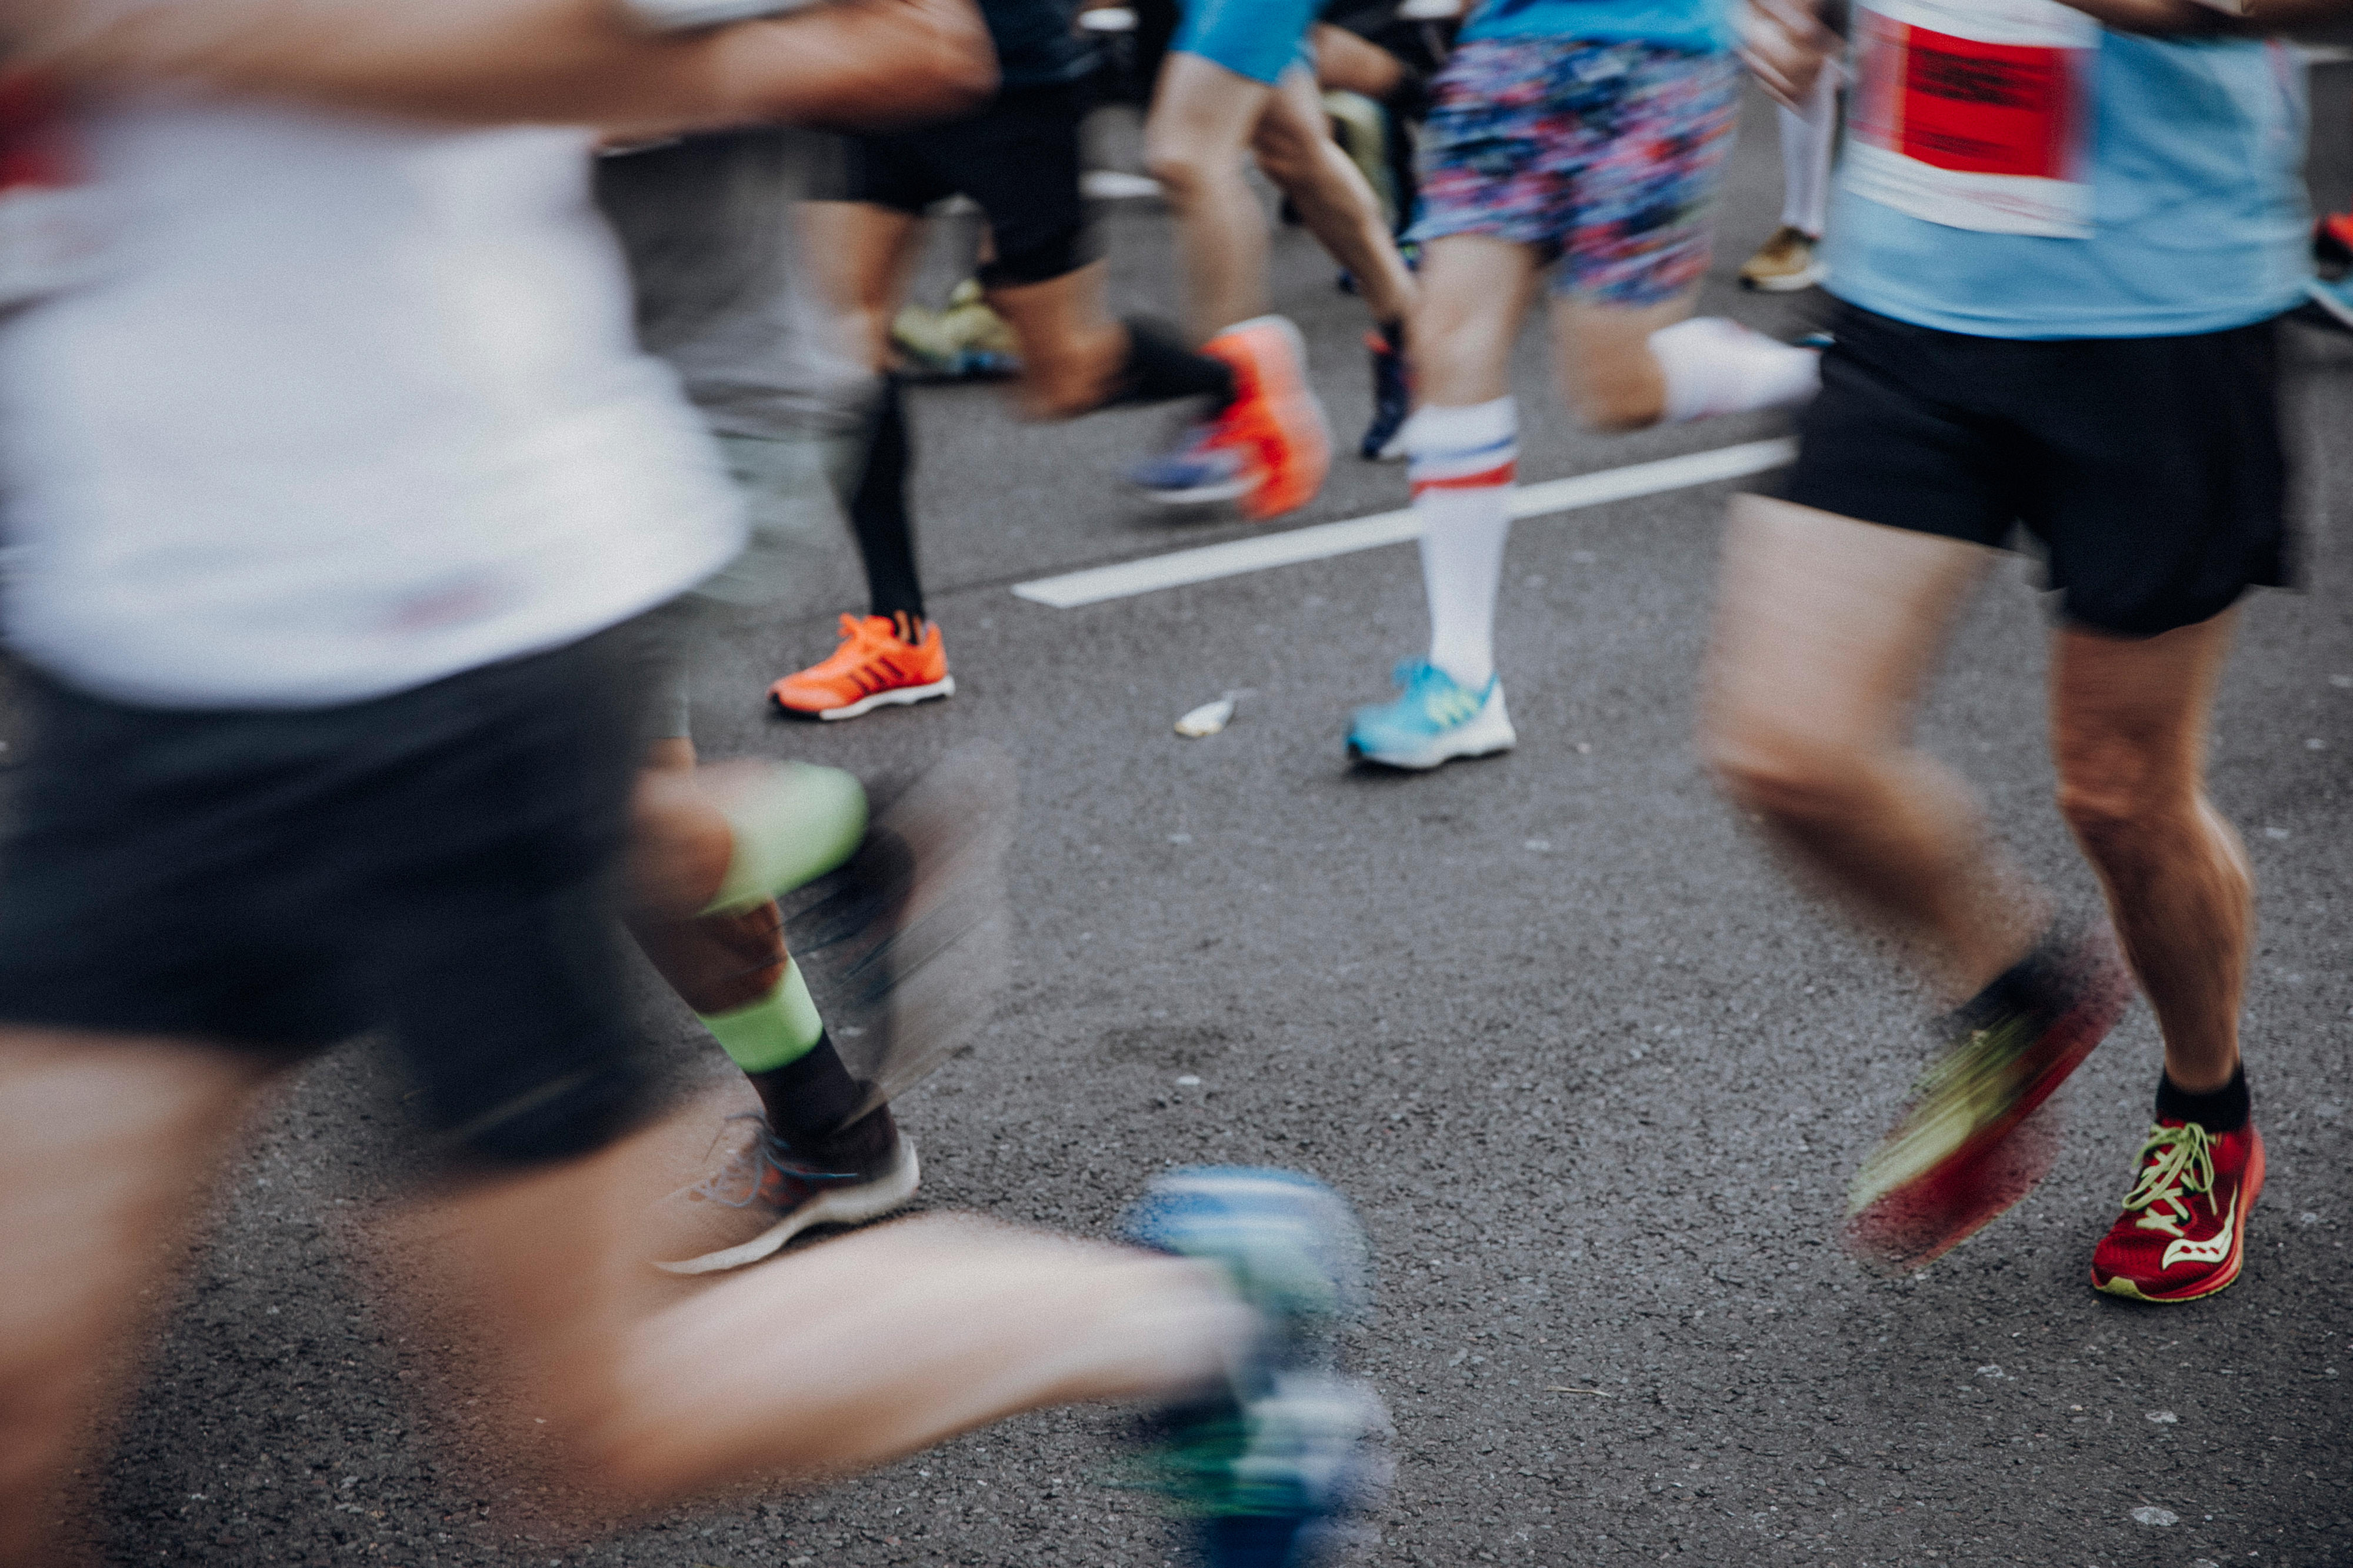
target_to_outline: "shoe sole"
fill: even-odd
[[[1175,508],[1206,506],[1237,500],[1250,493],[1257,488],[1257,480],[1245,478],[1223,484],[1199,487],[1180,490],[1169,490],[1138,488],[1137,494],[1156,504]]]
[[[1741,288],[1752,291],[1773,293],[1796,292],[1817,287],[1828,279],[1828,268],[1820,264],[1814,264],[1796,273],[1765,278],[1753,278],[1744,274],[1740,279]]]
[[[1346,744],[1351,760],[1404,771],[1431,771],[1452,760],[1470,760],[1504,753],[1516,747],[1516,734],[1471,746],[1437,745],[1414,752],[1384,754],[1367,750],[1352,739]]]
[[[769,1258],[801,1232],[821,1225],[859,1225],[881,1217],[909,1204],[920,1184],[920,1163],[913,1143],[902,1133],[894,1163],[873,1182],[852,1188],[830,1189],[750,1241],[689,1259],[654,1264],[666,1273],[688,1276],[734,1269]]]
[[[912,705],[936,698],[945,698],[955,695],[955,682],[952,675],[938,681],[919,686],[886,689],[854,703],[830,710],[807,710],[792,708],[772,693],[770,700],[780,711],[793,718],[812,718],[823,721],[839,721],[860,717],[880,707],[892,705]]]
[[[2003,1184],[2000,1201],[1987,1205],[1985,1176],[1998,1168],[2004,1144],[2063,1084],[2114,1028],[2130,1002],[2131,987],[2120,956],[2104,946],[2097,955],[2101,969],[2082,996],[2045,1033],[2063,1040],[2045,1066],[2000,1118],[1975,1133],[1927,1172],[1877,1195],[1850,1215],[1843,1237],[1846,1250],[1859,1261],[1906,1273],[1936,1260],[2024,1198],[2048,1172],[2048,1163],[2019,1184]]]
[[[2090,1278],[2095,1290],[2116,1297],[2156,1304],[2176,1304],[2200,1300],[2219,1293],[2239,1279],[2245,1258],[2244,1232],[2265,1180],[2267,1164],[2264,1148],[2259,1133],[2246,1175],[2242,1178],[2231,1251],[2226,1266],[2203,1279],[2175,1292],[2153,1294],[2144,1292],[2128,1276],[2117,1275],[2104,1282],[2095,1268]]]

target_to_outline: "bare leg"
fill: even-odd
[[[1653,306],[1635,308],[1610,307],[1585,300],[1556,300],[1553,311],[1553,330],[1557,369],[1567,402],[1588,424],[1603,430],[1624,431],[1647,427],[1659,422],[1666,409],[1666,379],[1649,341],[1653,332],[1688,318],[1695,295],[1688,295]]]
[[[818,293],[839,315],[847,339],[878,374],[890,365],[892,322],[904,297],[919,251],[921,217],[867,203],[813,201],[801,204],[797,216]]]
[[[2158,1017],[2164,1039],[2167,1074],[2191,1094],[2214,1091],[2229,1083],[2239,1062],[2237,1027],[2253,929],[2253,880],[2241,841],[2203,788],[2206,734],[2216,685],[2229,650],[2236,614],[2228,612],[2209,621],[2144,640],[2118,638],[2073,627],[2055,638],[2052,677],[2052,729],[2063,813],[2100,876],[2121,942]]]
[[[1425,249],[1422,294],[1414,321],[1419,400],[1424,405],[1456,407],[1486,403],[1508,395],[1511,352],[1525,316],[1537,273],[1535,254],[1530,247],[1480,236],[1451,236],[1431,241]]]
[[[997,286],[987,290],[987,300],[1011,325],[1019,342],[1023,366],[1020,392],[1025,410],[1034,417],[1058,419],[1072,417],[1101,406],[1115,390],[1127,359],[1129,342],[1126,329],[1110,315],[1103,302],[1107,264],[1097,261],[1050,280],[1030,284]]]
[[[1706,678],[1701,744],[1720,784],[1737,804],[1761,818],[1793,856],[1853,908],[1907,939],[1950,1001],[1972,995],[2021,956],[2043,919],[2042,900],[1989,841],[1974,795],[1959,779],[1909,742],[1915,705],[1960,610],[1994,556],[1990,551],[1945,539],[1870,524],[1758,496],[1736,500],[1727,531],[1719,610]]]
[[[1380,102],[1397,90],[1405,78],[1405,67],[1397,56],[1344,28],[1318,21],[1310,30],[1315,62],[1315,81],[1318,88],[1353,92]]]
[[[1242,169],[1241,153],[1276,89],[1197,56],[1178,51],[1168,56],[1158,79],[1145,128],[1145,159],[1175,214],[1187,288],[1187,317],[1194,334],[1202,340],[1267,311],[1268,219]]]
[[[1377,198],[1360,170],[1331,137],[1320,97],[1309,72],[1297,68],[1286,73],[1264,105],[1250,140],[1262,173],[1290,197],[1305,225],[1335,259],[1350,271],[1375,321],[1386,324],[1409,319],[1413,309],[1418,287],[1398,251]]]
[[[58,1563],[56,1492],[82,1461],[92,1419],[118,1403],[124,1352],[160,1304],[154,1289],[208,1203],[216,1169],[236,1141],[269,1070],[260,1058],[187,1043],[13,1027],[0,1031],[0,1268],[7,1282],[0,1291],[0,1563]]]
[[[674,1133],[661,1128],[590,1160],[480,1187],[417,1219],[456,1258],[498,1342],[521,1357],[532,1411],[547,1415],[588,1487],[624,1502],[649,1506],[735,1479],[780,1471],[807,1478],[866,1468],[995,1419],[1060,1402],[1176,1396],[1212,1385],[1255,1333],[1255,1320],[1210,1268],[1154,1255],[1072,1242],[954,1216],[928,1217],[859,1234],[736,1276],[685,1300],[645,1313],[628,1278],[636,1261],[627,1218],[650,1184],[640,1167]]]

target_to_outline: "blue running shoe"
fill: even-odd
[[[1162,454],[1138,461],[1125,471],[1126,481],[1154,501],[1171,506],[1204,505],[1238,499],[1255,489],[1261,476],[1252,469],[1245,452],[1219,439],[1219,426],[1212,421],[1191,425],[1176,446]]]
[[[1402,345],[1385,332],[1367,333],[1366,342],[1370,353],[1374,391],[1374,410],[1372,418],[1360,442],[1360,455],[1366,459],[1379,461],[1401,460],[1406,455],[1398,436],[1411,410],[1411,393],[1408,361]]]
[[[1204,1167],[1175,1171],[1155,1181],[1126,1218],[1124,1232],[1138,1245],[1223,1265],[1239,1294],[1262,1315],[1267,1335],[1222,1395],[1164,1413],[1157,1422],[1151,1481],[1197,1520],[1210,1568],[1305,1568],[1325,1557],[1345,1518],[1370,1507],[1388,1485],[1388,1415],[1367,1386],[1332,1371],[1340,1330],[1365,1315],[1369,1297],[1365,1239],[1345,1199],[1314,1179],[1282,1170]]]
[[[1470,691],[1428,661],[1409,661],[1398,666],[1392,679],[1404,689],[1401,695],[1387,704],[1369,705],[1356,710],[1346,742],[1351,757],[1398,769],[1426,771],[1455,758],[1483,756],[1513,749],[1516,742],[1498,676],[1492,676],[1483,691]]]

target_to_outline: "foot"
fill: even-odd
[[[1176,445],[1166,451],[1130,465],[1124,476],[1127,483],[1157,503],[1173,506],[1197,506],[1238,500],[1254,489],[1261,479],[1248,453],[1222,440],[1219,421],[1200,421],[1187,427]]]
[[[1816,286],[1827,278],[1827,269],[1817,258],[1819,238],[1786,224],[1778,229],[1739,269],[1739,280],[1745,289],[1770,292],[1794,292]]]
[[[1221,1264],[1236,1290],[1261,1316],[1267,1332],[1224,1394],[1164,1414],[1155,1424],[1152,1479],[1199,1520],[1208,1561],[1216,1568],[1303,1568],[1324,1557],[1333,1521],[1370,1505],[1386,1485],[1388,1415],[1368,1385],[1333,1371],[1339,1332],[1365,1313],[1369,1297],[1365,1240],[1345,1199],[1311,1178],[1280,1170],[1194,1168],[1159,1177],[1127,1217],[1125,1233],[1136,1245]]]
[[[2143,1145],[2138,1177],[2115,1226],[2094,1250],[2091,1272],[2094,1289],[2115,1295],[2159,1303],[2192,1300],[2219,1292],[2237,1279],[2243,1263],[2246,1221],[2264,1183],[2264,1147],[2252,1119],[2233,1131],[2214,1135],[2200,1124],[2163,1117],[2152,1125]]]
[[[1231,326],[1203,345],[1203,352],[1224,361],[1233,370],[1238,395],[1218,419],[1218,441],[1240,450],[1257,475],[1255,485],[1237,499],[1242,512],[1253,521],[1267,521],[1308,505],[1318,495],[1331,467],[1331,440],[1325,413],[1306,380],[1304,343],[1296,327],[1283,317],[1269,315]]]
[[[953,695],[955,689],[944,653],[944,640],[937,624],[925,622],[920,637],[914,635],[911,618],[902,613],[894,616],[842,615],[839,625],[842,640],[833,654],[818,665],[782,679],[770,687],[769,697],[777,708],[789,715],[833,721],[856,718],[884,705],[906,705]]]
[[[1354,717],[1346,743],[1351,757],[1395,768],[1423,771],[1457,758],[1482,756],[1510,750],[1516,742],[1498,677],[1492,676],[1482,691],[1469,690],[1428,661],[1402,663],[1392,677],[1404,691],[1391,702],[1359,708]]]
[[[987,305],[976,279],[965,279],[952,292],[945,308],[935,312],[912,304],[902,309],[892,322],[892,346],[909,373],[935,379],[1001,379],[1020,374],[1018,342],[1008,324]]]
[[[1947,1021],[1957,1043],[1924,1073],[1902,1118],[1864,1162],[1851,1185],[1846,1245],[1857,1258],[1896,1273],[1920,1268],[1941,1256],[2022,1198],[2048,1170],[2048,1162],[2011,1146],[2011,1137],[2111,1030],[2131,996],[2130,980],[2112,939],[2104,926],[2092,935],[2069,940],[2049,937],[2019,968],[2025,975],[2008,1004],[1978,1000]]]
[[[912,1201],[920,1181],[914,1146],[899,1132],[887,1107],[876,1109],[830,1138],[797,1146],[786,1143],[757,1113],[730,1118],[742,1134],[710,1175],[655,1204],[651,1216],[655,1237],[649,1256],[658,1268],[673,1274],[691,1275],[736,1268],[769,1257],[799,1233],[818,1225],[858,1225],[893,1212]]]
[[[1378,332],[1368,334],[1366,341],[1372,360],[1374,413],[1359,445],[1360,455],[1366,459],[1381,461],[1402,460],[1406,455],[1398,437],[1412,408],[1408,361],[1402,350]]]

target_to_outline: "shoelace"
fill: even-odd
[[[1406,688],[1409,700],[1419,705],[1427,715],[1442,725],[1451,726],[1465,722],[1476,716],[1483,702],[1483,695],[1467,690],[1436,668],[1425,662],[1409,661],[1399,664],[1393,673],[1394,682]]]
[[[1973,1030],[1960,1047],[1929,1065],[1915,1086],[1915,1100],[1921,1104],[1959,1096],[1977,1100],[1989,1090],[2003,1092],[2009,1088],[2002,1081],[2035,1037],[2030,1018],[2015,1014],[1985,1027]]]
[[[2141,1227],[2164,1230],[2178,1237],[2192,1215],[2184,1194],[2211,1194],[2214,1184],[2213,1137],[2200,1123],[2191,1122],[2176,1126],[2154,1125],[2140,1153],[2147,1162],[2122,1205],[2126,1212],[2145,1211]],[[2171,1213],[2156,1212],[2161,1205]]]
[[[773,1169],[784,1176],[813,1184],[858,1182],[866,1179],[857,1172],[825,1172],[797,1158],[788,1143],[770,1128],[763,1115],[747,1111],[728,1117],[729,1121],[747,1121],[760,1123],[750,1148],[741,1152],[720,1172],[697,1185],[695,1192],[708,1201],[730,1207],[746,1207],[758,1201],[765,1187],[766,1170]],[[741,1198],[727,1196],[726,1192],[733,1189],[748,1166],[750,1181]]]

